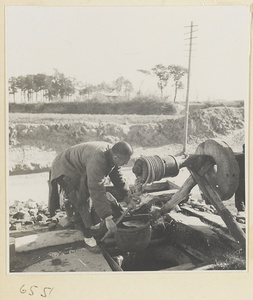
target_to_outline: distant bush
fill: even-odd
[[[227,101],[220,101],[216,100],[218,101],[212,101],[204,102],[206,101],[200,102],[194,102],[190,103],[189,110],[190,113],[194,113],[196,110],[201,109],[205,109],[215,107],[233,107],[237,108],[244,107],[244,103],[245,104],[243,100]]]
[[[20,104],[12,103],[9,104],[9,112],[14,113],[49,113],[72,114],[113,114],[122,115],[127,114],[150,115],[160,115],[158,114],[174,115],[176,112],[176,108],[174,104],[160,101],[160,99],[143,97],[139,97],[132,100],[119,102],[102,102],[95,99],[91,101],[83,102],[62,102],[40,103],[24,103]]]

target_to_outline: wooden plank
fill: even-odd
[[[143,193],[148,192],[148,193],[158,191],[168,190],[170,189],[170,185],[169,185],[168,181],[159,181],[161,182],[156,182],[143,186]]]
[[[246,238],[245,234],[236,221],[233,217],[229,210],[226,208],[221,199],[219,195],[215,190],[207,181],[205,177],[201,176],[195,172],[190,170],[191,174],[196,182],[198,183],[199,187],[203,193],[211,203],[216,209],[219,214],[220,215],[230,231],[231,235],[240,243],[243,248],[245,248],[246,244]]]
[[[161,272],[166,271],[177,271],[190,270],[194,268],[195,267],[197,267],[194,264],[190,263],[187,263],[179,265],[172,267],[168,268],[159,270],[160,272],[163,271]]]
[[[164,206],[160,211],[160,212],[155,215],[154,214],[154,218],[159,218],[159,216],[163,215],[169,212],[177,205],[184,200],[188,198],[189,194],[193,188],[197,183],[196,182],[192,176],[189,176],[185,182],[177,191],[172,197]],[[207,161],[202,167],[200,171],[199,172],[202,176],[213,166],[213,162]]]
[[[56,272],[112,272],[112,270],[103,256],[102,253],[96,254],[91,253],[88,249],[82,248],[70,253],[59,253],[59,255],[55,257],[45,259],[30,266],[23,270],[23,272],[33,272],[31,273],[40,272]]]
[[[18,238],[15,239],[15,251],[20,252],[30,251],[33,250],[47,247],[52,246],[72,243],[80,241],[83,241],[84,239],[82,232],[78,230],[61,230],[57,231],[53,231],[35,234],[22,237]]]
[[[149,195],[155,197],[162,199],[165,198],[163,199],[171,198],[173,194],[174,195],[177,191],[177,189],[172,189],[170,190],[162,191],[150,192]]]
[[[148,193],[148,194],[149,199],[151,199],[152,203],[162,202],[166,202],[170,200],[172,197],[177,191],[176,189],[173,189],[165,191],[160,191]]]
[[[219,240],[219,238],[215,232],[210,229],[209,225],[204,223],[197,217],[191,216],[187,216],[181,213],[172,213],[172,212],[169,214],[171,218],[177,222],[183,223],[185,225],[204,234],[207,238],[213,238]]]
[[[225,241],[230,244],[230,246],[236,250],[239,250],[241,247],[239,243],[230,235],[224,232],[223,229],[218,228],[211,226],[211,229],[215,232],[216,232],[219,237]]]
[[[218,226],[223,228],[227,228],[225,223],[219,215],[216,215],[205,212],[199,211],[197,211],[192,208],[185,206],[181,206],[181,210],[190,213],[195,216],[201,218]]]
[[[101,245],[100,244],[100,248],[101,250],[103,255],[107,261],[109,265],[113,271],[122,272],[123,270],[120,265],[117,264],[114,260],[108,253],[105,248]]]
[[[169,189],[178,189],[181,187],[171,181],[168,180],[167,182],[169,187]]]
[[[177,205],[184,200],[187,199],[189,194],[192,189],[196,184],[196,183],[192,177],[193,176],[190,176],[183,185],[172,197],[164,206],[161,210],[160,212],[161,214],[165,214],[169,212]]]
[[[200,266],[196,266],[196,267],[191,269],[191,271],[203,271],[210,270],[214,270],[215,265],[213,264],[208,264],[206,265]]]
[[[211,230],[215,232],[219,237],[229,243],[233,248],[237,250],[241,247],[237,241],[230,234],[228,229],[226,225],[222,219],[219,215],[215,215],[208,213],[200,211],[197,211],[189,207],[185,206],[181,206],[181,210],[191,214],[204,220],[211,225],[209,225],[209,226]],[[245,225],[243,224],[237,224],[243,229],[241,230],[245,230]]]
[[[173,190],[160,191],[149,193],[144,194],[140,195],[140,203],[136,210],[140,209],[141,207],[145,205],[145,206],[149,207],[154,204],[160,202],[168,202],[174,195],[174,194],[178,191],[173,189]]]
[[[184,243],[179,243],[178,246],[185,250],[188,253],[199,260],[203,262],[207,262],[209,259],[209,258],[199,251],[195,249],[188,245],[182,244]]]
[[[171,198],[161,209],[153,211],[152,214],[152,218],[155,220],[159,219],[161,216],[165,215],[175,208],[178,204],[187,199],[188,199],[189,194],[196,184],[197,184],[193,177],[190,175],[184,183]],[[202,177],[212,166],[213,168],[213,162],[208,160],[209,161],[205,161],[203,165],[197,164],[201,166],[201,170],[200,168],[199,173]]]
[[[228,229],[225,223],[221,217],[220,215],[213,214],[206,212],[198,211],[190,207],[188,207],[184,205],[185,206],[181,206],[181,210],[188,212],[200,218],[202,218],[208,222],[218,226],[220,227],[227,232],[228,232]],[[246,226],[245,224],[239,223],[238,222],[238,226],[245,232]]]

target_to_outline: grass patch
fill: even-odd
[[[164,120],[176,118],[176,116],[156,115],[146,115],[148,116],[140,115],[116,115],[110,114],[105,115],[97,114],[49,114],[45,113],[43,114],[35,113],[37,114],[25,113],[9,113],[9,122],[10,124],[14,123],[19,124],[21,123],[26,124],[53,124],[57,123],[62,124],[74,124],[86,122],[92,122],[97,123],[101,122],[108,123],[114,123],[123,125],[142,124],[156,123]]]
[[[214,270],[246,270],[246,261],[245,254],[244,252],[240,250],[233,253],[227,253],[223,255],[224,259],[217,260],[215,266],[214,265]]]
[[[167,115],[174,115],[177,111],[175,105],[172,103],[158,101],[157,99],[143,98],[137,98],[130,101],[114,102],[102,102],[96,99],[91,100],[84,102],[63,102],[41,103],[9,103],[9,112],[14,113],[48,113],[71,114],[103,114],[101,115],[112,114],[123,115],[127,114],[150,115],[158,115],[162,114]]]

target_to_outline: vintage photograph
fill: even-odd
[[[248,143],[250,27],[250,11],[248,6],[217,6],[5,6],[6,93],[7,121],[7,198],[8,274],[145,272],[145,273],[214,272],[247,272],[248,178]],[[45,293],[48,297],[53,289],[48,287]],[[23,285],[19,293],[27,293]]]

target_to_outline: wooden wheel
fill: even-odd
[[[206,179],[217,192],[222,200],[227,200],[231,198],[234,194],[238,187],[239,181],[239,167],[234,154],[231,148],[223,141],[218,141],[214,139],[209,139],[198,146],[196,150],[196,154],[203,155],[208,155],[214,158],[215,163],[214,167],[208,171],[205,175]]]

